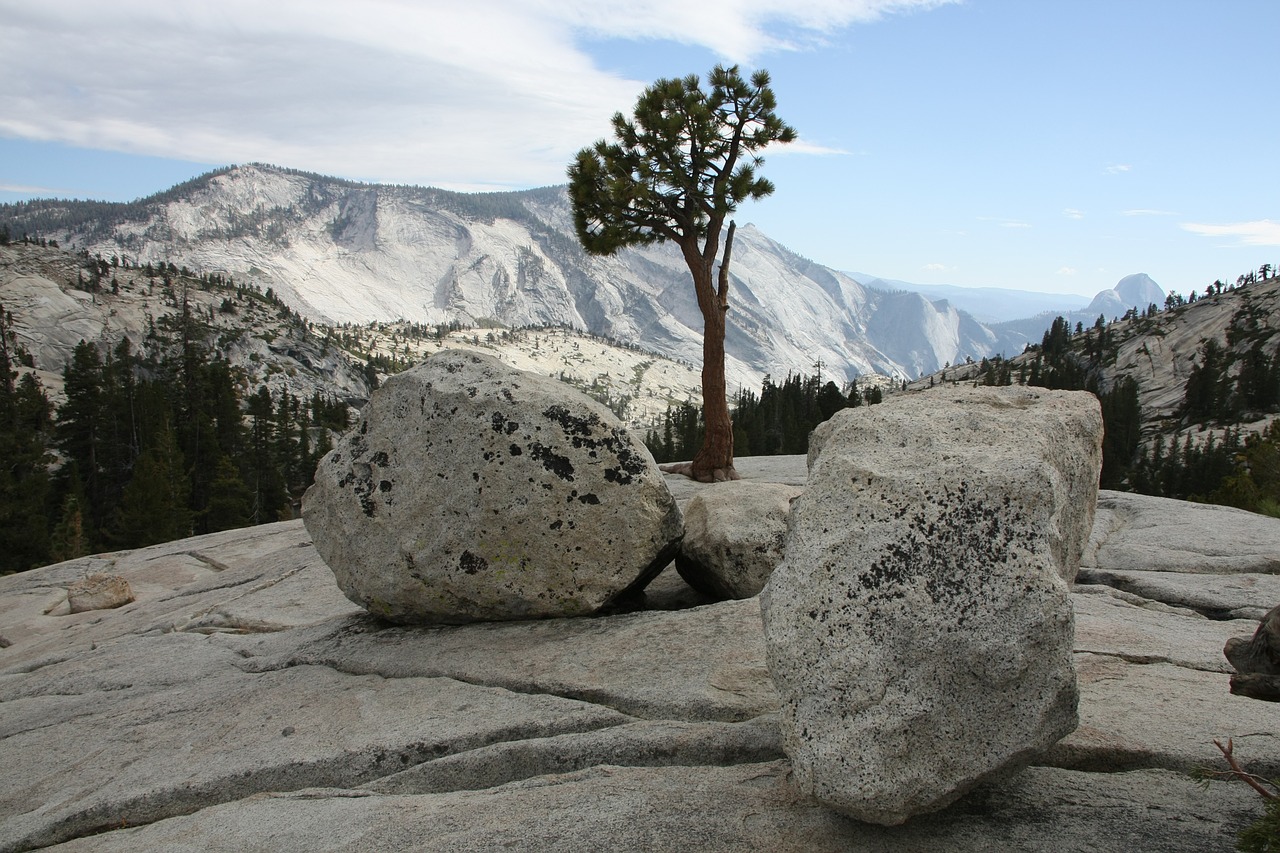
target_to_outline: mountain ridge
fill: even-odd
[[[701,362],[701,321],[682,259],[671,245],[643,247],[606,258],[587,256],[577,244],[563,187],[471,195],[427,188],[364,184],[258,164],[216,170],[134,203],[37,202],[0,207],[0,217],[12,231],[31,230],[106,256],[121,252],[136,262],[174,262],[268,287],[302,316],[331,323],[402,320],[432,324],[565,325],[610,338],[637,343],[675,359]],[[735,246],[727,370],[731,386],[755,388],[765,374],[805,371],[820,363],[831,378],[844,381],[873,372],[907,380],[965,359],[1020,351],[1039,334],[986,325],[951,303],[934,301],[918,293],[876,291],[850,276],[799,256],[750,225],[740,228]]]

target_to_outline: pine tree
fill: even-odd
[[[758,69],[747,82],[736,67],[715,67],[709,76],[710,91],[704,91],[697,76],[658,80],[638,97],[632,121],[618,113],[612,121],[616,143],[602,141],[579,152],[568,170],[575,229],[586,252],[610,256],[624,247],[670,241],[678,245],[689,268],[703,322],[703,443],[683,473],[700,481],[735,479],[733,434],[725,383],[724,346],[734,222],[725,223],[742,202],[771,195],[774,185],[755,174],[763,161],[758,152],[773,142],[790,143],[797,134],[775,114],[776,102],[767,72]]]
[[[0,305],[0,574],[28,569],[47,562],[49,557],[48,514],[50,495],[50,483],[47,469],[49,458],[46,447],[51,425],[51,407],[43,389],[32,373],[26,373],[15,383],[16,371],[14,367],[21,355],[12,326],[12,318]]]
[[[81,506],[89,542],[96,542],[101,536],[108,510],[106,502],[106,473],[103,469],[101,447],[108,424],[102,359],[96,347],[82,339],[73,350],[72,358],[63,372],[66,401],[59,407],[55,433],[58,445],[67,458],[75,463],[84,491],[85,501]]]
[[[145,450],[135,463],[133,477],[125,488],[115,527],[121,544],[125,547],[140,547],[187,537],[192,534],[192,513],[190,507],[190,482],[184,461],[173,430],[166,426],[156,437],[155,442]]]
[[[60,562],[77,558],[91,553],[90,539],[85,528],[85,508],[87,503],[76,465],[73,461],[69,466],[68,483],[61,507],[58,521],[51,533],[50,558],[51,562]]]
[[[243,527],[252,524],[253,508],[253,496],[237,468],[230,458],[224,455],[219,458],[210,486],[210,496],[205,512],[205,528],[212,532]]]

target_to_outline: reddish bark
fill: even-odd
[[[701,482],[714,482],[739,479],[734,464],[733,426],[728,407],[725,374],[725,339],[728,305],[729,266],[735,225],[731,222],[726,236],[724,254],[720,267],[718,283],[713,283],[712,272],[719,244],[717,228],[711,228],[704,251],[699,254],[696,239],[683,243],[684,254],[692,274],[699,307],[704,319],[703,362],[701,373],[705,430],[703,444],[689,464],[676,466],[666,466],[664,470],[680,473]]]

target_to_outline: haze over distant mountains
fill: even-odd
[[[426,324],[568,325],[697,364],[701,363],[701,322],[685,263],[672,245],[628,249],[611,258],[588,257],[577,244],[564,187],[470,195],[423,188],[360,184],[258,164],[219,170],[132,204],[40,201],[0,207],[0,221],[15,235],[32,232],[108,256],[121,253],[140,262],[162,260],[267,286],[306,317],[337,323],[403,319]],[[969,358],[1020,353],[1028,341],[1037,342],[1055,315],[1078,307],[1083,298],[998,290],[924,286],[839,272],[797,255],[749,224],[739,228],[734,245],[727,369],[730,385],[755,388],[764,374],[811,373],[820,362],[825,377],[844,381],[869,372],[911,379]],[[1113,296],[1120,301],[1148,291],[1133,285]],[[1049,315],[1018,323],[1009,320],[1048,311]]]
[[[1074,294],[1033,292],[991,287],[966,287],[951,285],[935,285],[919,284],[854,272],[849,274],[865,286],[881,290],[904,290],[920,293],[935,301],[945,299],[958,309],[969,313],[982,322],[995,323],[1023,319],[1047,312],[1059,313],[1081,309],[1089,303],[1088,298]]]

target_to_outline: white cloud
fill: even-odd
[[[923,266],[922,269],[928,271],[947,271],[953,269],[942,263],[930,263]]]
[[[543,13],[556,16],[575,29],[609,37],[662,39],[704,46],[730,62],[748,62],[763,53],[781,50],[796,50],[821,44],[826,36],[849,25],[872,22],[890,14],[930,9],[961,0],[744,0],[634,0],[624,3],[602,3],[597,0],[538,0],[533,4]]]
[[[1104,172],[1108,174],[1114,174],[1125,173],[1131,171],[1132,166],[1128,164],[1112,164],[1105,167]]]
[[[1063,215],[1070,219],[1077,220],[1083,219],[1085,215],[1084,212],[1073,208],[1067,208],[1063,210]]]
[[[1202,236],[1217,237],[1236,237],[1235,246],[1280,246],[1280,222],[1265,219],[1256,221],[1217,225],[1211,224],[1185,223],[1181,225],[1183,229]]]
[[[37,196],[50,198],[55,197],[69,197],[75,195],[73,191],[62,189],[38,186],[20,185],[0,183],[0,193],[8,193]]]
[[[222,0],[218,3],[172,3],[165,0],[45,0],[39,4],[0,0],[0,135],[207,163],[262,161],[363,179],[489,189],[562,182],[572,152],[609,133],[608,119],[615,111],[628,110],[647,81],[629,80],[601,70],[575,39],[585,36],[672,40],[706,47],[729,61],[744,61],[767,52],[811,46],[846,26],[892,14],[936,7],[953,0],[639,0],[627,4],[577,0],[369,0],[357,4],[335,0]],[[831,154],[844,152],[802,141],[792,153]]]
[[[1066,276],[1073,276],[1077,274],[1078,269],[1067,266],[1063,266],[1057,270],[1057,275]]]
[[[769,157],[781,155],[796,154],[820,156],[843,155],[849,155],[853,153],[847,150],[828,147],[808,142],[802,139],[798,139],[791,143],[770,145],[764,152],[765,157]]]
[[[994,222],[998,223],[1003,227],[1016,229],[1031,228],[1031,224],[1018,220],[1014,220],[1003,217],[979,216],[977,220],[985,222]]]

